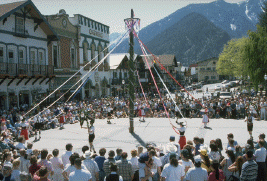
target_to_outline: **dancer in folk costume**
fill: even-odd
[[[184,122],[180,122],[180,123],[177,121],[175,122],[179,125],[180,125],[180,128],[178,128],[174,126],[173,127],[179,131],[180,135],[179,143],[181,151],[183,148],[186,144],[186,140],[185,133],[187,126]]]
[[[65,118],[65,113],[62,113],[60,117],[60,129],[64,129],[64,126],[63,126],[65,122],[66,116]]]
[[[144,107],[141,107],[139,110],[139,121],[141,122],[145,122],[145,118],[144,120],[145,114]],[[140,119],[143,118],[143,120]]]
[[[43,123],[41,121],[41,117],[39,116],[35,118],[37,119],[36,120],[34,125],[35,133],[35,141],[37,141],[37,135],[39,131],[39,141],[41,138],[41,130],[43,126]]]
[[[28,129],[29,125],[24,121],[26,121],[24,117],[21,122],[21,127],[22,129],[20,135],[23,136],[24,136],[25,140],[29,140],[29,136]]]
[[[208,112],[208,111],[206,108],[204,115],[203,116],[202,123],[204,123],[204,128],[207,128],[207,123],[209,123]]]
[[[250,112],[249,112],[247,117],[245,118],[245,122],[247,122],[247,129],[249,133],[250,137],[250,139],[253,139],[252,135],[253,127],[253,122],[255,118],[254,118]]]
[[[112,117],[113,110],[109,104],[107,110],[108,111],[107,124],[111,124],[111,121],[110,121]]]
[[[93,143],[93,142],[95,138],[95,129],[93,125],[95,121],[95,119],[94,118],[90,118],[90,126],[88,126],[89,140],[90,149],[91,153],[93,150],[95,154],[96,152],[94,148]]]
[[[85,111],[84,107],[82,107],[79,112],[80,125],[82,129],[82,127],[85,119]],[[86,105],[85,104],[85,106],[86,106]]]

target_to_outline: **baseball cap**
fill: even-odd
[[[198,155],[194,157],[195,163],[201,162],[201,157]]]

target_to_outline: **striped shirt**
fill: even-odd
[[[240,177],[240,181],[256,181],[258,172],[258,167],[257,163],[253,160],[248,160],[250,161],[247,161],[243,164],[241,173]]]
[[[122,175],[123,180],[128,180],[130,181],[132,176],[134,175],[134,174],[131,162],[126,160],[127,159],[123,159],[116,162],[116,163],[118,166],[118,172],[117,172],[121,177]]]

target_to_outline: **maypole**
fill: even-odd
[[[135,69],[134,66],[134,38],[133,33],[135,25],[139,19],[135,18],[134,17],[134,13],[132,8],[131,10],[131,18],[128,18],[124,20],[127,27],[130,28],[130,34],[129,39],[130,37],[130,41],[129,45],[130,45],[129,51],[130,57],[130,61],[128,61],[129,75],[129,114],[129,120],[130,124],[129,131],[130,133],[134,133],[134,103],[135,99],[134,90],[135,81],[134,74]]]

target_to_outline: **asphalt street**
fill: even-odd
[[[160,118],[147,118],[145,122],[140,123],[136,117],[134,121],[134,134],[129,133],[129,118],[121,118],[119,119],[113,119],[111,124],[107,124],[105,120],[96,120],[95,125],[95,133],[96,137],[94,143],[97,153],[100,148],[104,147],[108,150],[120,148],[129,153],[132,149],[136,149],[140,145],[144,145],[149,142],[157,145],[158,146],[167,144],[170,136],[175,136],[178,143],[179,135],[175,133],[170,124],[170,120],[175,125],[177,125],[174,119]],[[187,129],[185,134],[187,140],[193,140],[194,135],[205,139],[205,144],[209,144],[210,140],[218,138],[221,138],[225,150],[227,143],[227,133],[234,133],[234,139],[243,147],[246,143],[247,139],[249,139],[249,135],[247,131],[246,123],[242,120],[222,119],[210,119],[209,127],[212,129],[203,129],[202,118],[195,118],[191,119],[186,119],[187,125]],[[85,124],[83,129],[81,129],[79,123],[74,124],[66,124],[63,130],[57,129],[59,128],[42,131],[42,136],[41,140],[34,143],[33,149],[41,149],[45,148],[48,149],[49,153],[55,148],[59,149],[61,155],[65,150],[65,145],[68,143],[72,143],[74,147],[73,151],[80,153],[82,146],[89,145],[88,140],[88,134]],[[259,134],[266,132],[267,125],[267,121],[255,121],[253,133],[254,141],[257,141]],[[28,141],[33,141],[33,137]]]

